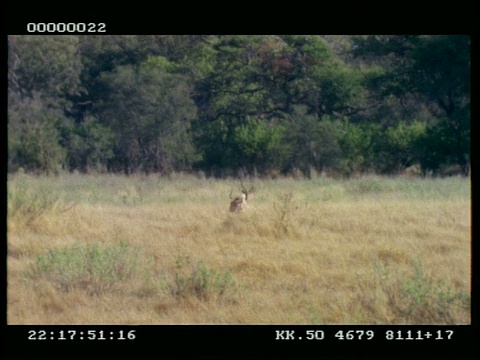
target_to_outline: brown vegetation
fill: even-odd
[[[200,323],[381,324],[470,324],[470,300],[471,258],[469,181],[462,178],[412,180],[373,178],[337,181],[321,178],[307,181],[284,179],[256,181],[257,196],[246,212],[230,214],[226,200],[234,182],[180,177],[171,181],[155,178],[63,175],[56,178],[31,178],[24,175],[9,178],[8,251],[8,324],[145,324]],[[34,205],[44,209],[29,217]]]

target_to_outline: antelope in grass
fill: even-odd
[[[230,204],[230,212],[238,213],[239,212],[245,208],[247,208],[247,202],[249,194],[254,193],[254,189],[253,185],[248,191],[244,186],[242,181],[241,183],[242,191],[241,189],[242,194],[241,196],[233,198],[233,199]],[[230,199],[232,199],[232,196],[233,188],[230,193]]]

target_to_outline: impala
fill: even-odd
[[[230,204],[230,212],[234,212],[236,213],[248,207],[247,205],[248,197],[250,194],[254,192],[254,187],[252,186],[248,191],[244,186],[242,181],[241,183],[242,191],[241,189],[242,194],[241,196],[233,198],[233,199]],[[232,196],[233,188],[230,193],[230,199],[232,199]]]

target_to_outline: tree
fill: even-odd
[[[246,170],[250,173],[257,171],[262,175],[283,166],[288,148],[288,144],[284,144],[286,128],[280,125],[274,126],[264,121],[257,119],[248,119],[245,123],[236,127],[233,134],[232,145],[234,149],[235,160],[239,167]]]
[[[298,169],[306,176],[310,178],[312,168],[320,172],[327,170],[336,170],[341,156],[341,149],[338,141],[340,134],[339,123],[326,118],[319,122],[315,114],[309,115],[305,113],[306,109],[303,107],[296,107],[289,126],[287,130],[287,140],[290,145],[290,155],[288,163],[289,170]]]
[[[424,156],[429,159],[422,162],[427,166],[437,168],[446,164],[458,164],[464,169],[464,173],[468,175],[469,161],[470,114],[470,37],[461,35],[445,35],[425,36],[412,35],[408,36],[379,36],[355,37],[354,53],[357,57],[361,57],[365,63],[381,69],[368,78],[367,85],[380,100],[388,96],[396,100],[393,104],[400,104],[408,113],[408,119],[422,119],[430,125],[428,132],[432,134],[445,131],[450,136],[438,136],[435,140],[430,135],[429,146],[424,148]],[[436,148],[443,148],[444,157],[436,157],[433,163],[427,148]],[[438,141],[434,146],[431,141]]]
[[[338,59],[334,59],[327,44],[318,36],[225,36],[217,38],[213,45],[217,55],[211,58],[213,62],[212,71],[196,84],[195,99],[199,111],[195,129],[196,142],[203,155],[203,166],[213,169],[224,168],[233,169],[261,163],[260,158],[266,158],[264,149],[269,146],[252,147],[252,141],[259,141],[256,135],[269,133],[271,138],[279,139],[282,132],[301,128],[305,131],[310,131],[295,112],[297,108],[303,107],[305,116],[313,116],[304,120],[317,130],[315,143],[323,136],[319,142],[325,145],[332,131],[329,124],[318,125],[314,123],[328,116],[333,118],[348,114],[354,109],[357,102],[361,101],[360,76],[355,75],[354,70]],[[302,168],[316,167],[322,168],[328,161],[320,156],[328,150],[317,149],[311,151],[307,161],[312,162]],[[277,153],[282,155],[277,164],[285,164],[286,154],[299,145],[299,139],[288,137],[281,141],[285,150]],[[252,148],[259,150],[259,156],[252,156]],[[280,128],[276,133],[261,129],[271,129]],[[250,128],[249,136],[238,136],[247,133]],[[311,124],[309,118],[317,119]],[[297,127],[293,122],[299,122]]]
[[[464,174],[468,175],[470,158],[469,150],[470,145],[470,40],[468,36],[457,36],[430,36],[421,38],[421,44],[412,55],[414,63],[411,68],[414,75],[411,79],[411,84],[430,104],[431,111],[438,117],[437,129],[430,131],[430,139],[434,133],[439,143],[437,147],[445,149],[445,157],[438,162],[430,165],[435,169],[442,164],[458,164],[462,167]]]
[[[198,110],[198,115],[194,125],[195,142],[202,155],[202,161],[199,165],[220,175],[248,166],[251,171],[255,166],[262,164],[252,164],[258,160],[253,154],[252,149],[260,150],[258,146],[265,150],[267,146],[267,127],[257,120],[265,120],[265,114],[271,110],[266,102],[267,94],[267,89],[262,86],[257,63],[257,55],[262,42],[262,37],[256,36],[224,36],[216,39],[211,43],[215,53],[211,58],[210,72],[196,83],[194,97]],[[254,146],[251,141],[259,141],[260,137],[263,145],[257,142]],[[248,141],[244,145],[241,141]]]
[[[47,107],[35,92],[32,98],[26,98],[17,103],[9,105],[8,114],[9,118],[8,131],[8,161],[9,171],[14,171],[21,167],[27,171],[43,173],[55,173],[65,164],[65,151],[60,144],[60,134],[58,130],[59,125],[65,121],[62,113],[58,110]]]
[[[416,121],[410,124],[403,122],[396,123],[396,126],[389,127],[384,130],[378,140],[377,155],[377,171],[389,174],[401,172],[410,166],[421,162],[422,157],[420,143],[423,139],[426,133],[426,123]]]
[[[80,123],[70,122],[68,127],[62,129],[64,133],[62,137],[66,140],[63,145],[67,152],[67,157],[66,162],[68,169],[86,172],[93,170],[98,171],[104,171],[108,162],[114,159],[115,155],[113,151],[114,138],[114,134],[110,128],[101,124],[95,117],[89,115]]]
[[[121,168],[127,173],[140,170],[148,172],[152,171],[164,173],[168,173],[174,170],[181,170],[190,165],[194,161],[195,157],[189,134],[190,120],[194,117],[195,111],[193,103],[189,97],[190,90],[186,81],[182,75],[174,73],[174,65],[159,56],[147,60],[139,66],[118,66],[114,72],[102,74],[101,79],[104,85],[108,89],[109,97],[99,104],[102,113],[101,120],[104,124],[111,128],[115,134],[115,149],[116,156],[110,164],[113,170]]]
[[[298,168],[308,176],[311,170],[340,172],[346,174],[369,171],[394,173],[413,163],[420,163],[424,170],[436,170],[458,163],[468,172],[470,136],[470,40],[468,36],[396,36],[236,35],[30,36],[8,37],[9,170],[23,166],[27,171],[52,172],[61,167],[70,170],[91,171],[156,172],[167,174],[173,171],[200,169],[222,176],[243,172],[265,174],[274,171],[288,172]]]
[[[65,109],[70,106],[69,97],[80,94],[84,89],[81,84],[80,77],[82,66],[79,54],[79,36],[27,36],[9,36],[9,88],[10,100],[25,98],[33,98],[34,94],[39,97],[49,106]]]
[[[342,154],[338,167],[340,172],[345,175],[349,176],[356,174],[373,171],[377,171],[378,151],[378,144],[380,139],[382,139],[382,129],[380,125],[373,123],[352,124],[348,119],[344,119],[338,139],[338,141]]]
[[[9,36],[9,58],[8,129],[9,171],[22,167],[27,171],[46,172],[55,172],[65,165],[67,153],[63,145],[64,140],[62,129],[68,126],[69,120],[66,114],[71,107],[70,97],[79,95],[84,90],[80,82],[81,64],[78,51],[79,38],[75,36]]]

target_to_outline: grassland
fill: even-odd
[[[470,324],[471,257],[470,180],[463,178],[427,179],[387,178],[372,176],[348,180],[335,180],[321,177],[310,180],[281,179],[271,180],[250,180],[257,187],[247,210],[239,214],[228,213],[230,189],[239,190],[238,181],[205,179],[179,175],[167,179],[154,176],[124,176],[66,174],[56,177],[39,177],[17,174],[8,178],[7,320],[9,324],[378,324]]]

